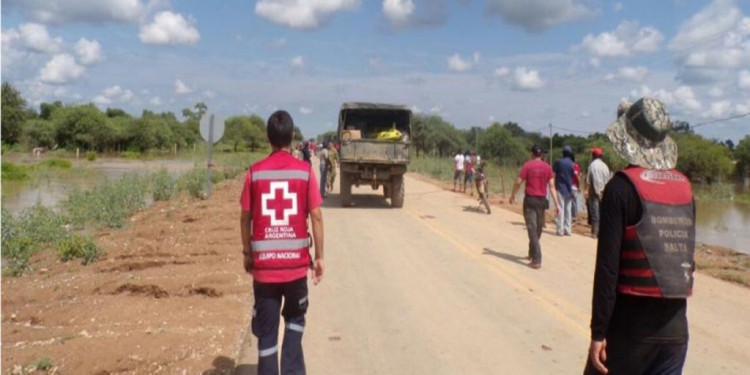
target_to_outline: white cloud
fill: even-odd
[[[498,77],[503,78],[508,76],[510,72],[509,68],[505,67],[499,67],[501,68],[496,68],[493,73],[495,77]]]
[[[192,93],[194,90],[187,85],[179,79],[177,79],[174,85],[175,89],[175,93],[180,95]]]
[[[159,1],[123,0],[72,0],[62,1],[40,0],[7,0],[3,2],[3,7],[18,10],[28,19],[48,24],[61,24],[81,22],[98,24],[108,22],[118,22],[131,23],[138,22],[148,11],[154,7],[162,6],[163,1]]]
[[[721,88],[717,87],[713,87],[708,91],[708,95],[713,98],[720,98],[724,96],[724,92]]]
[[[41,69],[39,78],[41,82],[53,84],[64,84],[68,82],[79,78],[86,72],[84,67],[76,63],[75,59],[71,55],[63,53],[64,54],[57,54]]]
[[[206,90],[202,93],[204,97],[211,99],[217,96],[217,93],[212,90]]]
[[[60,37],[52,38],[49,34],[46,27],[43,24],[29,23],[19,25],[18,30],[13,29],[3,30],[3,43],[9,45],[17,41],[21,43],[21,48],[34,52],[43,53],[54,53],[59,52],[62,48],[62,40]]]
[[[271,47],[275,49],[280,49],[284,47],[287,43],[287,39],[284,37],[274,40],[271,44]]]
[[[79,60],[83,65],[93,65],[98,63],[104,60],[104,55],[103,55],[101,46],[99,42],[95,40],[89,40],[85,38],[81,38],[75,45],[75,50]]]
[[[621,11],[624,7],[623,3],[621,2],[615,2],[613,5],[613,9],[616,13],[617,12]]]
[[[180,14],[167,11],[163,11],[156,14],[152,23],[142,26],[139,33],[139,37],[142,42],[148,44],[166,45],[169,44],[196,44],[200,39],[200,35],[198,31],[195,27],[195,20],[191,18],[186,19]]]
[[[680,26],[675,36],[669,43],[669,49],[674,55],[677,62],[680,67],[678,79],[684,82],[692,84],[713,83],[722,82],[726,84],[735,79],[736,70],[750,65],[750,17],[744,16],[742,12],[737,6],[736,1],[728,0],[715,0],[703,8]]]
[[[708,111],[703,114],[703,117],[710,118],[720,118],[729,115],[732,105],[731,101],[725,100],[721,100],[723,101],[712,102]]]
[[[162,102],[161,98],[157,96],[150,99],[149,103],[152,105],[157,106],[161,106]]]
[[[521,90],[536,90],[542,88],[544,84],[537,70],[532,70],[528,69],[524,66],[518,67],[514,70],[514,88]]]
[[[122,88],[118,85],[108,87],[103,91],[103,95],[106,97],[111,98],[116,96],[122,93],[123,92]]]
[[[526,0],[522,1],[514,0],[488,0],[485,9],[485,15],[500,17],[509,24],[521,27],[528,32],[538,32],[555,25],[575,21],[595,15],[598,12],[589,8],[585,5],[586,1],[572,0],[558,0],[554,1],[542,0]]]
[[[474,64],[478,64],[479,63],[481,58],[481,54],[478,52],[474,52],[473,55],[473,62]]]
[[[97,95],[97,96],[93,98],[93,102],[100,105],[108,105],[112,103],[112,100],[104,95]]]
[[[124,102],[128,102],[133,99],[134,95],[132,91],[128,89],[123,92],[120,98],[121,101]]]
[[[642,66],[634,67],[626,67],[619,68],[618,73],[618,77],[627,80],[635,82],[642,82],[646,78],[649,73],[648,69]]]
[[[696,97],[691,87],[687,86],[679,86],[674,92],[674,97],[678,105],[689,111],[696,111],[702,108],[702,104]]]
[[[371,58],[370,60],[369,58],[368,64],[371,69],[377,69],[381,67],[382,67],[383,64],[381,59],[379,58]]]
[[[750,71],[748,70],[743,70],[739,72],[738,82],[737,83],[738,87],[745,90],[750,89]]]
[[[255,6],[255,14],[268,20],[275,23],[297,29],[314,29],[323,26],[334,14],[342,11],[353,10],[359,7],[361,0],[259,0]]]
[[[291,63],[290,63],[293,69],[298,70],[304,68],[305,64],[304,60],[302,56],[297,56],[293,58],[292,57]]]
[[[469,70],[474,66],[472,65],[479,61],[480,57],[479,53],[475,52],[473,55],[473,61],[465,60],[457,53],[448,57],[446,61],[449,69],[458,72],[464,72]]]
[[[413,0],[383,0],[382,6],[382,10],[386,18],[393,26],[401,26],[406,25],[415,10],[415,6]]]
[[[649,53],[658,51],[660,45],[664,38],[662,34],[655,28],[648,26],[640,27],[639,23],[634,21],[622,21],[614,31],[610,32],[603,32],[597,35],[589,34],[585,36],[580,46],[594,57],[601,58],[612,58],[629,56],[638,53]]]
[[[303,106],[301,106],[299,110],[300,113],[304,115],[307,115],[313,113],[313,109],[309,107]]]

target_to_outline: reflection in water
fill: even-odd
[[[33,182],[2,182],[2,201],[3,207],[12,213],[16,214],[34,205],[38,202],[49,207],[55,207],[66,198],[69,193],[76,188],[86,190],[92,188],[103,181],[117,179],[129,172],[148,173],[162,169],[166,169],[171,173],[180,173],[191,169],[194,165],[192,161],[176,160],[138,161],[128,161],[117,159],[104,159],[95,162],[77,165],[73,168],[89,168],[91,173],[65,173],[70,171],[59,171],[62,173],[51,173],[45,176],[41,176]]]
[[[750,204],[730,201],[698,201],[696,214],[697,218],[697,241],[709,244],[717,245],[733,249],[742,252],[750,254]]]

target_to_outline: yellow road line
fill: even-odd
[[[511,270],[506,266],[501,263],[496,263],[503,269],[502,271],[495,267],[491,267],[485,262],[478,262],[484,267],[500,277],[508,284],[514,287],[519,291],[528,295],[543,308],[549,312],[559,320],[584,337],[589,337],[590,332],[585,325],[581,325],[579,321],[564,313],[561,309],[565,305],[570,306],[569,302],[553,297],[551,293],[541,288],[534,288],[534,292],[528,290],[529,279]],[[420,213],[410,209],[404,210],[428,228],[448,241],[474,259],[479,260],[481,259],[477,252],[457,239],[439,224],[422,219]],[[570,314],[580,318],[581,314],[571,306],[565,309]]]

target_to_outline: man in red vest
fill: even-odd
[[[609,128],[607,134],[617,153],[630,163],[627,168],[617,173],[606,185],[601,202],[601,213],[592,305],[591,340],[585,374],[681,374],[687,353],[688,329],[686,314],[687,297],[691,295],[693,286],[695,231],[695,207],[690,183],[686,177],[674,169],[677,158],[677,145],[668,135],[673,126],[662,104],[655,99],[643,98],[634,103]]]
[[[307,281],[308,268],[312,265],[314,284],[318,284],[324,276],[324,237],[322,211],[320,207],[322,200],[316,178],[310,164],[298,160],[290,152],[295,127],[291,116],[285,111],[276,111],[267,120],[267,135],[273,150],[268,157],[253,164],[247,174],[240,200],[242,208],[241,217],[241,230],[245,270],[253,276],[254,305],[251,331],[258,339],[258,375],[279,375],[278,345],[279,315],[284,315],[285,329],[281,357],[281,373],[286,374],[305,374],[305,366],[301,340],[305,325],[305,314],[309,304]],[[311,243],[307,225],[308,215],[311,220],[315,252],[315,259],[311,262],[309,250]]]

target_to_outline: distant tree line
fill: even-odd
[[[28,108],[25,100],[13,86],[6,82],[2,86],[2,143],[28,149],[39,147],[115,153],[125,151],[147,152],[153,150],[170,150],[176,146],[181,149],[203,142],[199,132],[199,121],[208,109],[205,103],[199,102],[192,108],[183,108],[181,122],[173,112],[156,113],[145,109],[139,117],[133,117],[122,109],[108,108],[104,111],[92,104],[64,104],[59,101],[40,104],[39,109]],[[219,147],[226,151],[254,151],[268,147],[264,120],[257,115],[245,116],[237,115],[226,118],[225,131]],[[302,132],[295,126],[295,139],[302,139]]]

